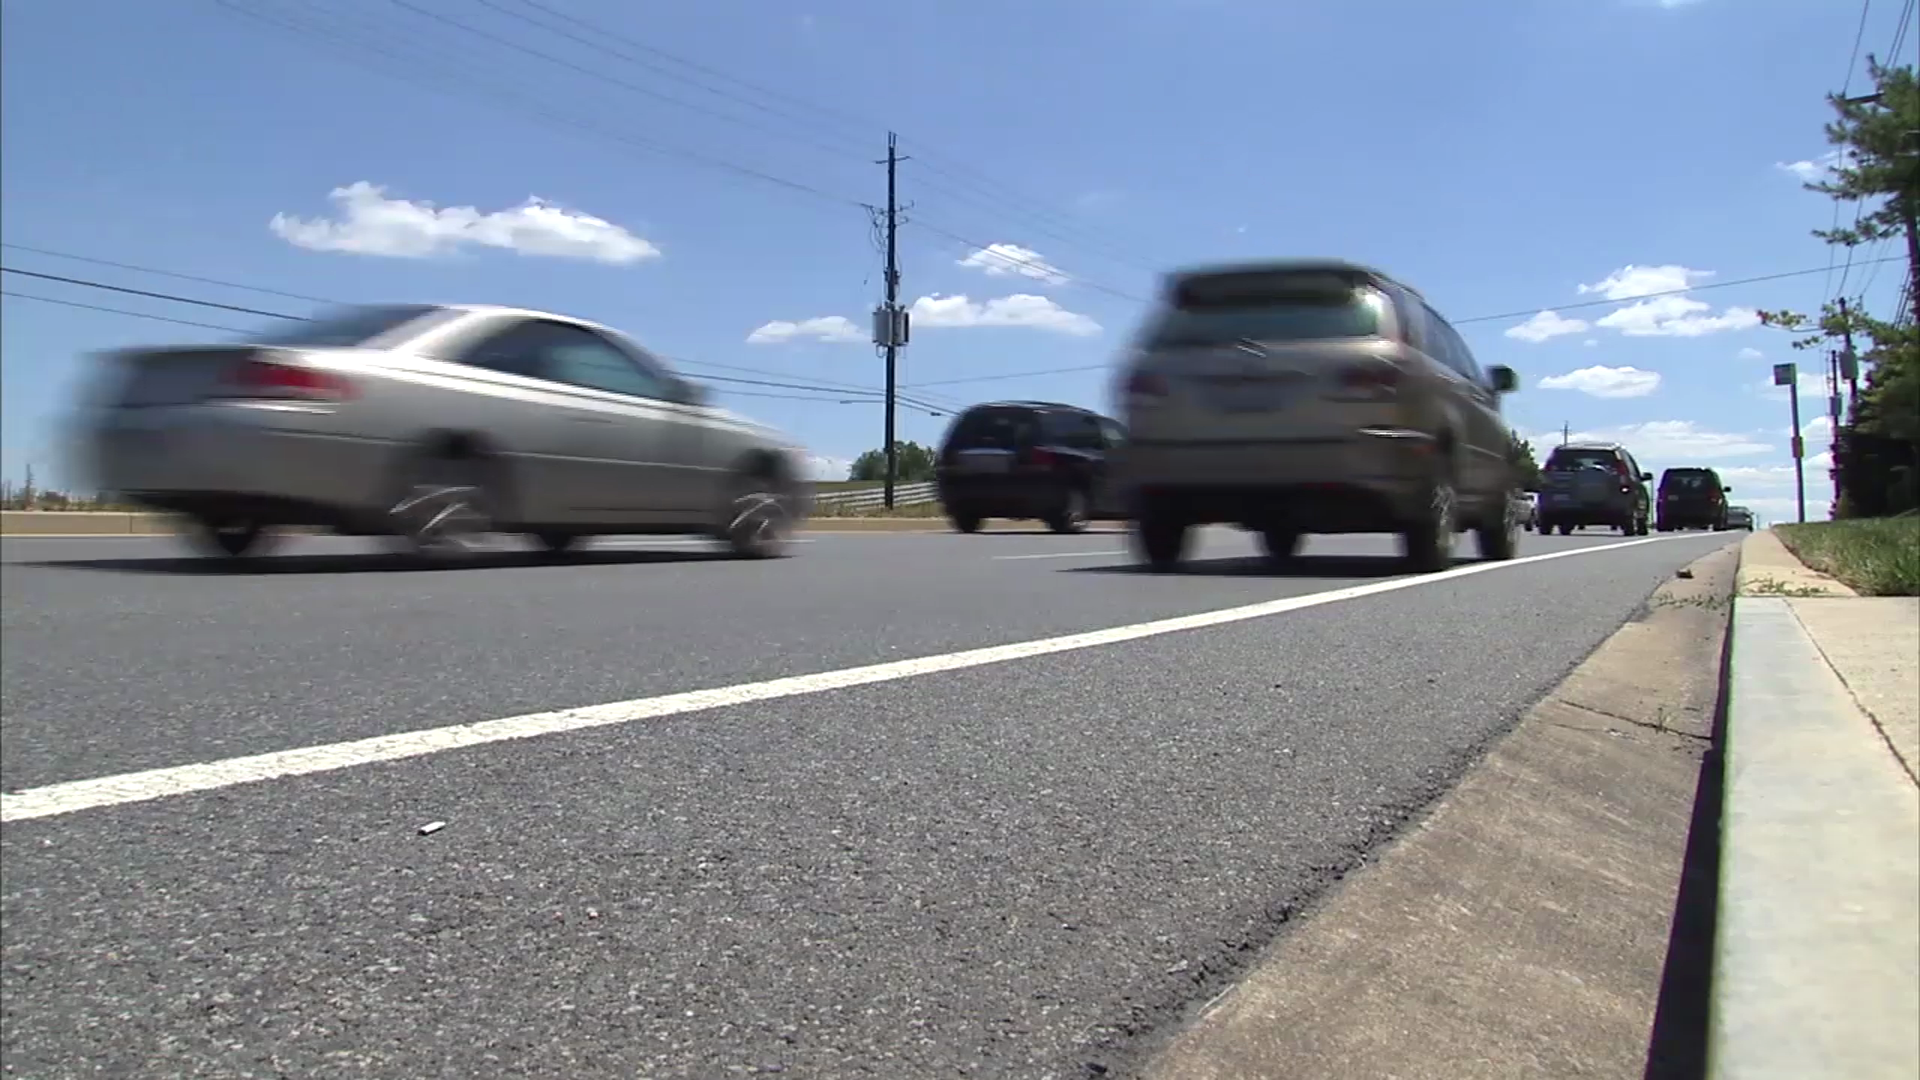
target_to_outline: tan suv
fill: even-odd
[[[1483,558],[1511,559],[1517,546],[1518,520],[1510,494],[1516,487],[1500,396],[1517,388],[1516,373],[1502,365],[1482,369],[1459,334],[1412,289],[1373,269],[1338,261],[1309,260],[1194,269],[1169,275],[1158,307],[1119,376],[1119,413],[1131,436],[1111,468],[1134,512],[1136,542],[1149,566],[1165,570],[1179,563],[1191,526],[1233,522],[1262,535],[1269,558],[1284,562],[1308,533],[1396,532],[1413,569],[1429,572],[1451,566],[1456,533],[1472,529]]]

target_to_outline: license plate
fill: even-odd
[[[971,473],[1004,473],[1009,470],[1010,460],[1006,455],[997,453],[989,455],[961,455],[956,463],[961,471]]]
[[[1289,395],[1278,389],[1244,390],[1220,393],[1214,397],[1214,405],[1217,410],[1228,413],[1250,413],[1274,411],[1286,406]]]

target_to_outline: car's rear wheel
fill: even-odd
[[[1406,562],[1415,573],[1428,573],[1446,569],[1451,566],[1457,533],[1457,498],[1450,478],[1443,477],[1434,481],[1430,488],[1421,517],[1407,526],[1401,534]]]
[[[970,534],[978,532],[984,521],[984,515],[970,507],[949,507],[948,517],[951,524],[959,532]]]
[[[1569,523],[1561,523],[1558,527],[1559,534],[1563,536],[1571,535],[1575,528],[1575,526]]]
[[[788,496],[777,476],[750,474],[737,478],[727,513],[728,520],[722,531],[722,536],[732,554],[742,558],[760,559],[777,557],[785,553],[793,526]]]
[[[1476,529],[1476,541],[1482,560],[1507,560],[1516,557],[1519,542],[1516,515],[1509,510],[1489,520],[1482,521]]]
[[[1061,534],[1075,534],[1086,530],[1089,512],[1088,498],[1085,491],[1076,487],[1068,487],[1062,492],[1057,505],[1045,520],[1051,531]]]
[[[1134,538],[1140,554],[1150,569],[1159,572],[1171,571],[1178,565],[1184,553],[1191,524],[1184,511],[1175,501],[1160,496],[1144,499],[1136,514]]]
[[[234,558],[261,553],[267,546],[271,536],[266,526],[259,521],[245,518],[208,516],[194,519],[192,538],[196,545],[210,554]]]
[[[388,513],[397,533],[416,555],[435,560],[452,560],[482,552],[494,530],[494,500],[490,490],[490,467],[484,459],[472,456],[453,457],[430,454],[415,464],[399,500]]]

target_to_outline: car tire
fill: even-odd
[[[1480,556],[1483,560],[1494,561],[1510,560],[1516,556],[1519,544],[1518,530],[1513,513],[1506,512],[1489,522],[1482,522],[1476,530],[1476,540]]]
[[[492,492],[492,468],[485,459],[471,455],[453,456],[431,452],[414,461],[389,516],[397,534],[415,556],[437,562],[449,562],[481,552],[493,530],[495,501]]]
[[[1045,522],[1051,531],[1058,534],[1077,534],[1086,531],[1089,512],[1089,501],[1085,490],[1078,487],[1068,487],[1061,493],[1055,509],[1046,517]]]
[[[263,523],[251,519],[203,517],[193,520],[192,539],[195,545],[210,555],[235,559],[262,553],[270,546],[273,536]]]
[[[1185,551],[1190,523],[1179,507],[1166,500],[1156,498],[1144,501],[1137,512],[1134,529],[1134,539],[1140,555],[1150,570],[1157,572],[1169,572],[1177,567]]]
[[[1565,536],[1571,535],[1576,527],[1571,524],[1567,523],[1562,523],[1558,525],[1558,531],[1560,535]]]
[[[768,472],[755,470],[743,473],[734,479],[720,536],[733,556],[743,559],[768,559],[786,554],[794,525],[791,504],[791,494],[779,477]]]
[[[1401,533],[1405,560],[1414,573],[1432,573],[1452,567],[1454,547],[1457,537],[1457,495],[1450,479],[1443,477],[1434,481],[1429,488],[1423,517],[1410,523]]]
[[[971,508],[950,508],[948,514],[949,520],[954,529],[962,533],[970,534],[977,533],[983,524],[984,518],[982,514]]]
[[[1268,526],[1259,530],[1265,559],[1271,566],[1282,567],[1289,565],[1297,556],[1303,537],[1299,530],[1286,526]]]

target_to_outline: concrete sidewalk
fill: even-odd
[[[1720,895],[1714,970],[1709,1075],[1717,1079],[1920,1077],[1920,790],[1914,768],[1920,761],[1920,598],[1863,598],[1799,564],[1771,534],[1761,532],[1746,542],[1732,628]]]

